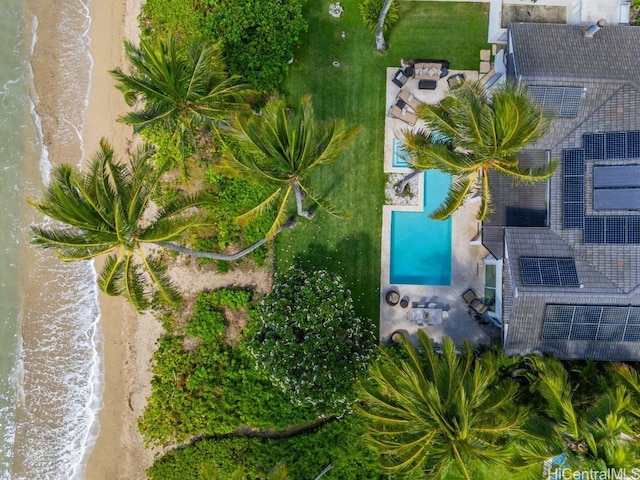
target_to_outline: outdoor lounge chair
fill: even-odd
[[[422,103],[412,94],[403,88],[399,93],[397,97],[398,100],[401,100],[411,107],[415,112],[417,109]]]
[[[391,107],[389,114],[390,117],[396,118],[412,126],[417,122],[417,117],[414,113],[410,112],[405,108],[400,108],[397,104]]]
[[[402,69],[399,69],[395,74],[392,80],[392,84],[393,83],[400,88],[402,88],[405,84],[408,81],[409,77]]]
[[[481,315],[487,311],[489,307],[482,302],[476,295],[472,289],[469,289],[461,295],[467,304],[469,308],[470,308],[477,313]]]
[[[400,301],[400,307],[405,308],[409,306],[410,298],[411,297],[405,296]]]

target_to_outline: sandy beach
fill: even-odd
[[[150,390],[150,362],[161,327],[151,315],[137,316],[126,300],[111,297],[100,293],[101,327],[104,338],[104,376],[105,382],[103,398],[104,405],[99,415],[100,428],[97,440],[88,460],[85,478],[94,480],[109,479],[136,479],[145,478],[145,470],[153,463],[153,452],[144,448],[143,441],[137,429],[137,418],[141,415]],[[132,141],[132,128],[116,121],[128,108],[107,71],[124,65],[123,39],[135,40],[138,35],[137,18],[139,14],[142,0],[104,0],[90,2],[91,27],[89,33],[91,40],[90,52],[94,61],[88,107],[85,116],[83,139],[87,154],[94,151],[102,137],[107,138],[121,158],[125,158]],[[99,269],[100,258],[96,264]]]

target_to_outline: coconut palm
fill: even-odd
[[[170,242],[180,239],[184,233],[200,226],[208,225],[207,217],[193,209],[206,203],[203,195],[179,196],[153,213],[150,203],[154,189],[169,166],[165,164],[156,168],[151,160],[154,150],[144,145],[132,155],[128,165],[118,163],[111,146],[103,139],[98,151],[93,155],[85,172],[68,165],[58,166],[52,173],[52,179],[42,198],[29,202],[40,212],[63,224],[59,227],[45,228],[33,225],[33,243],[45,248],[54,250],[62,261],[84,260],[108,254],[97,283],[107,295],[124,295],[139,312],[149,305],[149,294],[157,290],[166,301],[175,302],[179,300],[179,294],[167,276],[164,264],[143,248],[143,244],[153,244],[198,257],[229,261],[240,258],[266,242],[264,238],[234,255],[194,251]]]
[[[442,355],[436,353],[426,334],[419,330],[418,337],[421,354],[404,335],[401,340],[402,355],[395,355],[383,348],[381,360],[375,362],[370,369],[371,380],[363,384],[362,393],[363,404],[356,409],[369,420],[367,440],[381,453],[381,466],[386,473],[431,478],[447,478],[448,473],[458,472],[468,479],[474,478],[474,467],[481,465],[508,465],[511,458],[512,446],[522,431],[527,413],[515,403],[518,385],[511,379],[503,379],[500,372],[502,357],[495,352],[488,352],[477,359],[470,344],[465,343],[459,354],[450,339],[443,338]]]
[[[519,166],[516,153],[542,137],[549,128],[549,121],[543,116],[541,108],[533,101],[524,87],[509,82],[492,90],[491,96],[480,83],[464,83],[455,89],[438,105],[423,105],[418,108],[418,117],[424,121],[426,128],[405,133],[405,149],[410,154],[412,167],[420,170],[438,169],[452,175],[454,180],[442,205],[429,215],[435,219],[445,219],[452,215],[470,194],[475,193],[481,197],[481,205],[477,216],[478,220],[484,220],[490,211],[491,198],[487,172],[492,170],[512,178],[517,183],[529,184],[550,178],[558,164],[554,161],[548,165],[535,168],[523,168]]]
[[[282,100],[273,100],[267,103],[261,115],[236,115],[234,136],[235,145],[229,146],[221,168],[229,174],[252,178],[273,185],[274,191],[257,206],[237,218],[240,223],[250,222],[277,204],[277,216],[266,237],[270,238],[274,236],[289,217],[288,204],[292,194],[295,198],[297,215],[309,219],[314,217],[314,210],[304,208],[305,197],[309,196],[314,203],[335,214],[334,210],[311,191],[307,181],[310,173],[319,166],[332,163],[342,152],[359,131],[358,127],[347,128],[343,119],[322,123],[317,121],[310,98],[306,96],[300,100],[298,112],[292,113]]]
[[[561,362],[553,358],[531,357],[527,359],[534,372],[532,390],[538,393],[543,400],[543,426],[539,433],[546,432],[529,444],[524,457],[530,465],[535,465],[534,458],[541,459],[562,458],[565,466],[576,471],[597,468],[603,471],[609,468],[620,469],[625,468],[629,470],[640,463],[640,444],[637,432],[638,425],[637,403],[623,380],[626,373],[628,381],[633,382],[633,371],[628,367],[608,365],[604,379],[608,383],[601,392],[590,392],[586,400],[578,402],[575,395],[576,386],[572,384],[567,371]],[[540,478],[542,464],[539,460],[538,467],[533,469],[532,478]]]
[[[120,68],[110,72],[117,81],[117,87],[123,94],[128,106],[138,106],[136,110],[121,117],[121,121],[133,126],[136,132],[155,126],[174,133],[174,139],[179,145],[187,136],[192,139],[201,129],[226,123],[237,110],[245,107],[249,92],[245,86],[238,84],[238,76],[228,76],[219,43],[212,44],[201,40],[195,40],[187,53],[181,50],[173,36],[169,35],[168,39],[141,39],[139,48],[129,41],[125,41],[125,54],[131,65],[131,74],[125,74]]]

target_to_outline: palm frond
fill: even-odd
[[[443,220],[450,217],[463,203],[475,184],[477,176],[477,172],[467,176],[456,177],[450,187],[446,197],[442,204],[429,214],[429,217],[438,220]]]

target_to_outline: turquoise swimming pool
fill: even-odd
[[[406,152],[402,151],[402,141],[397,139],[398,138],[393,138],[393,147],[392,166],[396,168],[409,168],[410,166],[407,160],[409,156]]]
[[[419,212],[393,211],[391,218],[390,253],[390,284],[432,285],[451,285],[452,218],[443,221],[430,219],[427,214],[435,209],[444,199],[451,183],[451,176],[436,170],[429,170],[424,173],[424,211]]]

